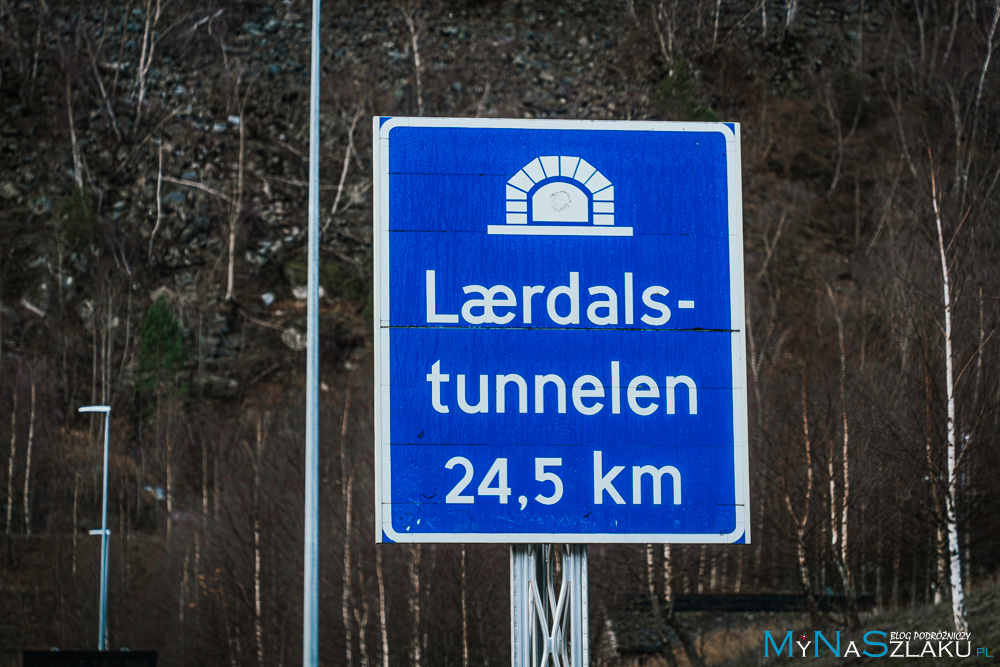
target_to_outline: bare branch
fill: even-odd
[[[768,244],[766,254],[761,266],[756,276],[756,280],[760,281],[763,276],[772,257],[774,250],[782,232],[787,215],[787,210],[783,210],[779,220],[775,234],[770,244]]]
[[[160,226],[162,217],[162,212],[161,189],[163,177],[163,146],[161,140],[158,146],[158,167],[156,191],[156,205],[157,215],[155,224],[151,233],[147,257],[150,265],[154,265],[153,248],[156,234]]]
[[[333,218],[337,213],[340,200],[342,196],[351,156],[354,151],[354,141],[353,134],[358,121],[363,113],[363,109],[358,108],[352,120],[348,133],[348,145],[345,151],[340,179],[338,184],[335,198],[329,214],[322,228],[322,232],[325,233]]]
[[[199,189],[208,193],[231,204],[233,203],[233,199],[221,192],[201,183],[184,179],[179,179],[168,176],[163,176],[162,180],[167,182],[194,188]]]
[[[402,12],[406,23],[410,33],[413,54],[415,74],[415,79],[418,107],[418,116],[422,117],[424,114],[424,108],[422,86],[422,75],[423,69],[419,52],[419,31],[414,18],[415,10],[411,7]]]

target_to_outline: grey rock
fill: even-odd
[[[265,266],[269,261],[266,255],[248,250],[245,254],[245,258],[248,263],[258,268]]]
[[[182,190],[176,190],[164,195],[161,199],[161,203],[165,206],[180,206],[186,203],[186,196]]]
[[[198,375],[195,382],[197,387],[207,396],[218,398],[232,398],[236,396],[238,392],[238,383],[235,379],[218,374],[203,372]]]
[[[281,337],[282,343],[292,351],[300,352],[306,349],[306,336],[293,329],[287,329],[282,332]]]

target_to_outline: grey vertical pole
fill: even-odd
[[[104,425],[103,472],[102,519],[101,529],[88,531],[90,535],[99,534],[102,540],[101,555],[98,650],[103,651],[106,647],[106,637],[108,561],[108,540],[110,532],[107,528],[108,467],[109,461],[109,454],[110,406],[97,405],[80,407],[78,412],[85,413],[103,412],[105,416]]]
[[[101,554],[101,581],[100,604],[100,620],[98,650],[106,650],[107,604],[108,554],[107,504],[108,500],[108,474],[109,452],[109,425],[110,407],[105,413],[103,463],[103,488],[101,537],[102,541]]]
[[[318,406],[319,381],[318,360],[319,227],[319,102],[320,52],[319,39],[321,8],[321,0],[313,0],[312,7],[311,69],[310,86],[310,138],[309,155],[307,329],[305,494],[304,544],[303,667],[314,667],[318,666],[319,548],[319,505],[318,500],[319,474],[318,435],[319,431]]]

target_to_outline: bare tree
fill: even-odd
[[[352,118],[350,126],[348,130],[348,144],[345,149],[341,173],[334,201],[328,216],[322,227],[322,231],[324,234],[339,210],[339,206],[342,196],[350,162],[352,155],[356,156],[356,152],[353,135],[357,124],[363,113],[363,108],[358,108]]]
[[[74,470],[73,503],[72,510],[72,545],[71,568],[71,573],[75,576],[77,567],[78,520],[78,503],[80,479],[80,473],[77,466]]]
[[[420,28],[416,14],[416,10],[411,4],[402,13],[410,34],[412,51],[414,63],[414,68],[415,84],[418,108],[418,116],[422,117],[424,114],[424,106],[422,80],[423,68],[420,56],[419,48]]]
[[[6,512],[5,533],[8,537],[11,533],[12,513],[13,507],[13,490],[14,468],[16,453],[16,423],[18,396],[16,378],[16,371],[15,374],[15,380],[12,384],[14,389],[12,401],[11,420],[11,435],[10,452],[8,462],[7,497]]]
[[[358,643],[360,663],[362,667],[369,667],[370,662],[366,638],[366,632],[369,619],[369,607],[367,595],[361,595],[361,611],[356,606],[353,611],[354,617],[358,625]],[[359,569],[358,574],[360,587],[363,592],[365,589],[364,569]]]
[[[382,648],[382,661],[383,667],[389,667],[390,663],[390,658],[388,636],[388,622],[386,605],[385,586],[382,563],[382,552],[378,545],[376,545],[376,573],[378,586],[379,608],[380,631]]]
[[[172,395],[168,395],[166,402],[166,412],[164,434],[166,457],[165,463],[166,483],[165,495],[166,511],[166,539],[168,543],[171,542],[173,521],[173,509],[174,493],[172,455],[173,454],[172,421],[173,410],[172,399]],[[159,429],[159,419],[157,424]]]
[[[848,521],[848,510],[850,499],[850,485],[849,428],[846,389],[846,356],[843,319],[851,297],[851,292],[847,294],[844,305],[840,304],[830,283],[824,282],[837,326],[839,363],[839,370],[838,374],[842,441],[841,462],[841,475],[842,489],[840,507],[839,551],[837,564],[840,571],[842,583],[847,601],[847,623],[852,629],[859,626],[852,577],[849,560]],[[831,473],[831,515],[835,521],[834,497],[833,492],[834,478]],[[830,463],[832,467],[833,456]]]
[[[965,598],[958,533],[956,459],[956,436],[954,362],[952,343],[952,307],[950,291],[950,271],[948,263],[941,216],[941,198],[937,188],[933,168],[933,155],[929,153],[932,167],[931,174],[932,202],[941,267],[942,289],[942,307],[944,318],[944,328],[947,410],[947,467],[946,526],[948,542],[953,621],[957,632],[968,631],[968,622],[966,617]]]
[[[156,234],[161,224],[162,216],[162,200],[161,193],[163,177],[163,143],[161,139],[158,143],[158,165],[156,185],[156,219],[150,237],[147,255],[147,260],[151,266],[154,263],[153,250]]]
[[[137,99],[135,121],[133,127],[134,133],[138,132],[146,90],[147,78],[151,65],[157,41],[156,27],[161,17],[163,7],[160,0],[156,0],[155,7],[151,0],[146,0],[145,23],[139,61],[136,71],[136,80],[134,85],[137,90]]]
[[[664,656],[669,667],[677,667],[677,661],[666,633],[667,620],[664,616],[664,611],[659,603],[659,598],[656,591],[656,580],[654,562],[654,548],[652,544],[645,544],[647,593],[649,597],[651,608],[651,621],[656,630],[660,635],[660,643],[663,648]]]
[[[345,530],[343,563],[344,569],[343,588],[342,611],[345,635],[346,665],[353,666],[352,645],[351,602],[352,592],[352,579],[353,575],[351,560],[352,499],[354,477],[350,474],[344,483],[345,513]]]
[[[343,556],[343,572],[342,615],[345,637],[346,665],[353,666],[352,645],[351,602],[352,594],[352,581],[353,577],[351,551],[353,476],[348,470],[346,454],[346,438],[349,412],[350,408],[350,388],[345,389],[345,398],[340,437],[340,452],[342,495],[345,507],[345,522]]]
[[[784,32],[787,32],[790,28],[796,16],[798,8],[797,0],[785,0],[785,13]]]
[[[256,416],[256,447],[252,455],[254,479],[253,504],[253,536],[254,568],[254,628],[256,644],[256,654],[258,666],[263,667],[264,663],[263,623],[262,602],[261,561],[261,526],[260,517],[261,513],[263,457],[265,446],[266,415],[263,419],[259,412]]]
[[[77,139],[73,110],[73,102],[71,86],[69,77],[67,77],[66,82],[67,114],[69,124],[74,172],[74,179],[78,191],[83,195],[84,187],[82,173],[82,167],[81,156]]]
[[[413,667],[420,667],[422,659],[420,630],[421,622],[421,610],[420,595],[421,591],[420,564],[422,545],[418,543],[410,546],[409,575],[411,589],[409,600],[409,606],[412,622],[412,631],[410,643],[410,662]]]
[[[242,211],[244,182],[245,144],[245,115],[246,95],[240,109],[238,171],[236,193],[231,205],[229,218],[228,253],[226,301],[232,301],[234,286],[234,271],[236,238],[238,225]],[[250,86],[247,87],[247,95],[249,95]]]
[[[802,375],[801,400],[802,423],[806,476],[806,487],[801,500],[802,510],[801,516],[793,505],[786,481],[784,496],[785,504],[791,518],[795,525],[796,537],[796,552],[800,586],[803,594],[806,598],[811,617],[814,623],[819,621],[819,609],[811,593],[810,577],[805,545],[805,535],[811,507],[813,484],[812,450],[809,427],[805,371]]]
[[[665,5],[664,0],[658,0],[652,10],[652,23],[657,36],[662,56],[668,67],[668,75],[673,76],[674,53],[677,39],[676,35],[678,22],[677,17],[678,0],[672,0],[669,10]]]
[[[35,423],[36,384],[33,373],[29,373],[30,383],[31,383],[30,392],[31,399],[30,405],[28,438],[26,448],[26,462],[24,480],[24,522],[27,535],[31,536],[30,505],[30,485],[33,443]]]
[[[461,549],[461,605],[462,627],[462,663],[463,667],[468,667],[469,663],[468,624],[467,609],[467,553],[464,543]]]
[[[672,615],[674,606],[673,579],[672,553],[670,544],[664,544],[662,548],[663,566],[662,576],[663,588],[664,610],[667,616]]]

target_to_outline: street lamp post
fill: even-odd
[[[80,407],[78,412],[91,413],[104,413],[105,417],[104,436],[103,473],[102,525],[100,529],[88,531],[92,535],[98,535],[102,536],[99,615],[99,627],[98,650],[102,651],[106,649],[105,643],[106,631],[107,605],[108,553],[108,539],[111,533],[107,528],[108,465],[109,451],[109,420],[110,406],[95,405]]]

